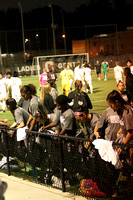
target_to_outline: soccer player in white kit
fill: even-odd
[[[3,78],[3,76],[1,72],[0,73],[0,104],[2,108],[2,112],[5,112],[6,105],[5,100],[6,102],[6,97],[7,91],[5,78]]]
[[[17,103],[20,99],[21,97],[20,91],[22,83],[20,78],[18,78],[18,73],[15,71],[13,75],[13,76],[12,78],[12,73],[10,72],[7,73],[6,83],[7,83],[9,97],[11,97],[15,99]]]
[[[80,73],[80,62],[77,62],[77,65],[74,70],[74,82],[77,80],[81,80]]]
[[[20,78],[18,76],[18,72],[14,71],[14,73],[12,79],[12,83],[11,87],[12,91],[12,99],[13,97],[16,101],[17,102],[20,100],[21,96],[20,92],[22,83]]]
[[[89,85],[91,94],[93,93],[92,80],[91,74],[91,70],[88,66],[88,64],[84,64],[86,65],[84,66],[85,68],[84,69],[84,73],[85,87],[85,92],[88,92],[87,85]]]
[[[78,63],[77,61],[77,65],[74,70],[74,83],[77,79],[78,80],[82,81],[83,87],[83,89],[85,85],[84,76],[84,69],[82,64],[82,68],[79,61]]]
[[[119,61],[116,61],[116,66],[114,68],[114,75],[117,83],[120,81],[122,81],[123,68],[119,65]]]

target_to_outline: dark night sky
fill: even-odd
[[[74,9],[78,7],[82,4],[86,4],[86,5],[88,4],[90,0],[0,0],[0,9],[5,9],[13,7],[17,7],[18,6],[18,2],[21,2],[23,9],[23,11],[28,11],[35,8],[47,6],[51,3],[51,4],[55,4],[63,8],[64,10],[69,11],[74,11]]]

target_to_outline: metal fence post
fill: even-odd
[[[62,185],[62,191],[65,192],[66,191],[65,187],[65,183],[64,170],[64,164],[63,151],[63,145],[60,137],[58,137],[59,150],[60,164],[61,179]]]
[[[8,138],[9,138],[7,131],[5,133],[5,141],[6,149],[7,163],[8,176],[12,175],[11,174],[10,171],[9,158],[9,142]]]

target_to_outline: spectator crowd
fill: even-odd
[[[133,141],[133,68],[132,63],[129,59],[127,62],[127,66],[123,69],[117,60],[114,69],[114,77],[116,80],[117,90],[113,90],[107,95],[106,99],[109,106],[101,115],[89,111],[93,108],[93,106],[87,93],[93,94],[93,90],[91,72],[91,66],[86,62],[81,66],[79,61],[73,72],[70,68],[70,65],[65,65],[60,74],[60,78],[62,83],[62,94],[58,95],[56,83],[57,77],[51,68],[47,73],[45,69],[40,76],[40,97],[37,96],[37,91],[35,85],[31,84],[22,86],[21,80],[18,76],[17,72],[14,72],[13,77],[11,72],[6,73],[5,78],[0,72],[0,103],[2,108],[2,112],[5,112],[6,107],[12,114],[14,118],[14,123],[9,127],[19,129],[25,127],[31,131],[33,130],[42,132],[45,130],[52,130],[54,134],[71,136],[76,137],[81,137],[92,140],[101,138],[110,141],[126,144],[130,144],[130,148],[128,150],[128,155],[131,163],[133,164],[133,147],[132,149]],[[109,65],[105,59],[101,65],[98,60],[95,65],[95,69],[98,81],[101,81],[101,70],[104,76],[104,81],[108,81],[108,75]],[[87,150],[90,144],[89,142],[85,142],[84,146]],[[1,124],[8,121],[0,119]],[[117,152],[121,154],[122,150],[120,147]],[[13,135],[15,131],[10,131],[9,134]],[[74,89],[72,89],[72,84],[74,84]]]

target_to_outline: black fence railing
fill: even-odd
[[[102,197],[107,199],[111,198],[124,199],[132,199],[133,193],[133,187],[132,189],[133,181],[133,170],[131,161],[129,157],[129,149],[132,147],[128,145],[117,144],[113,143],[113,147],[115,150],[121,147],[122,151],[116,164],[112,164],[113,162],[105,161],[107,158],[103,160],[99,152],[92,143],[92,141],[81,138],[70,137],[62,135],[59,136],[51,134],[48,130],[46,133],[42,133],[31,131],[26,130],[26,139],[19,142],[17,140],[16,133],[17,135],[16,129],[1,125],[0,128],[0,158],[7,157],[6,163],[0,163],[0,169],[7,169],[8,174],[9,176],[16,166],[18,161],[24,164],[25,173],[30,168],[32,175],[36,177],[38,181],[44,184],[53,186],[54,187],[62,189],[62,191],[69,191],[89,197],[98,198]],[[11,135],[11,131],[15,131],[13,135]],[[85,146],[89,144],[89,146],[86,150]],[[21,167],[19,173],[22,170]]]

